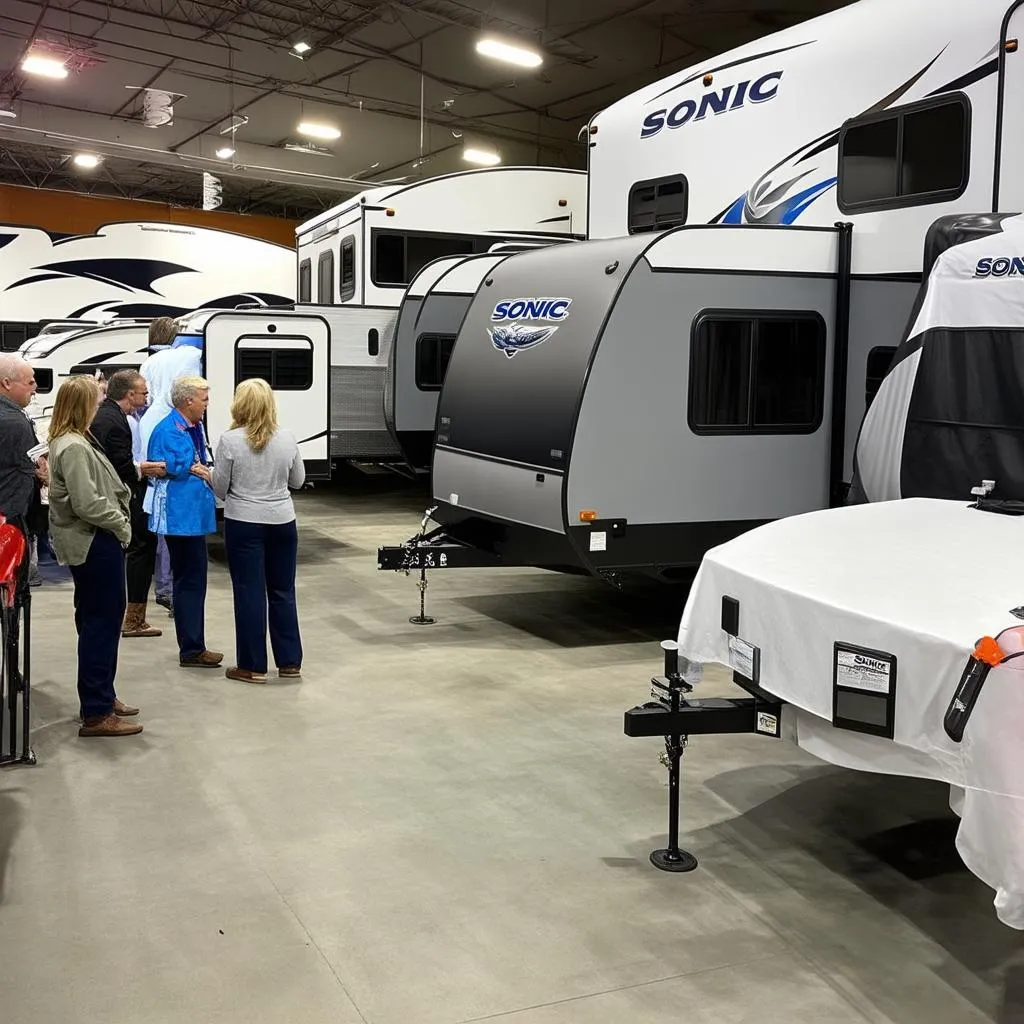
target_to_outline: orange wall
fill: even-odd
[[[224,230],[280,244],[290,249],[295,247],[295,221],[264,216],[179,208],[160,203],[114,198],[88,196],[74,193],[0,184],[0,223],[38,227],[53,232],[81,234],[91,233],[104,223],[127,221],[166,222]]]

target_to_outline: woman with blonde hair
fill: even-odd
[[[77,375],[63,382],[56,396],[49,428],[49,511],[51,544],[60,562],[70,567],[74,582],[75,625],[78,636],[78,689],[82,717],[81,736],[111,737],[139,734],[143,727],[122,720],[139,711],[118,700],[114,686],[121,629],[126,607],[125,574],[125,551],[131,538],[129,491],[88,429],[95,415],[100,389],[95,378]]]
[[[299,678],[302,656],[295,592],[297,533],[295,512],[289,489],[300,489],[305,479],[304,466],[293,432],[278,427],[275,397],[267,381],[255,377],[237,385],[231,409],[232,427],[220,436],[215,453],[213,481],[216,494],[224,503],[224,537],[233,590],[236,639],[236,665],[226,671],[227,678],[254,683],[266,682],[268,667],[266,641],[268,617],[271,647],[280,678]]]

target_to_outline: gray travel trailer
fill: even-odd
[[[415,475],[429,472],[434,440],[438,398],[459,330],[475,293],[490,272],[513,253],[557,243],[500,243],[487,253],[470,256],[452,256],[433,261],[418,273],[405,293],[399,310],[385,378],[383,417],[402,455],[406,469]]]
[[[634,571],[666,577],[696,565],[707,548],[768,520],[845,501],[857,431],[872,392],[888,370],[922,279],[921,251],[932,223],[965,210],[1020,209],[1024,202],[1018,92],[1024,69],[1018,38],[1024,27],[1024,4],[998,0],[865,0],[687,69],[629,96],[595,117],[590,126],[588,237],[569,254],[551,248],[502,263],[475,298],[458,339],[440,398],[432,493],[436,531],[379,553],[380,568],[526,563],[611,577]]]

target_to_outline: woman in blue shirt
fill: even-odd
[[[203,377],[189,376],[175,379],[171,391],[172,410],[154,429],[148,441],[147,456],[166,463],[166,476],[154,483],[150,530],[166,538],[173,577],[173,610],[181,666],[212,668],[220,665],[224,654],[208,650],[205,641],[205,601],[207,585],[207,563],[206,535],[216,532],[216,501],[212,486],[212,474],[201,425],[209,400],[209,384]]]

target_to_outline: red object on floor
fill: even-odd
[[[24,534],[9,522],[0,513],[0,587],[3,591],[3,603],[9,608],[13,607],[16,593],[17,573],[25,555],[26,543]]]

